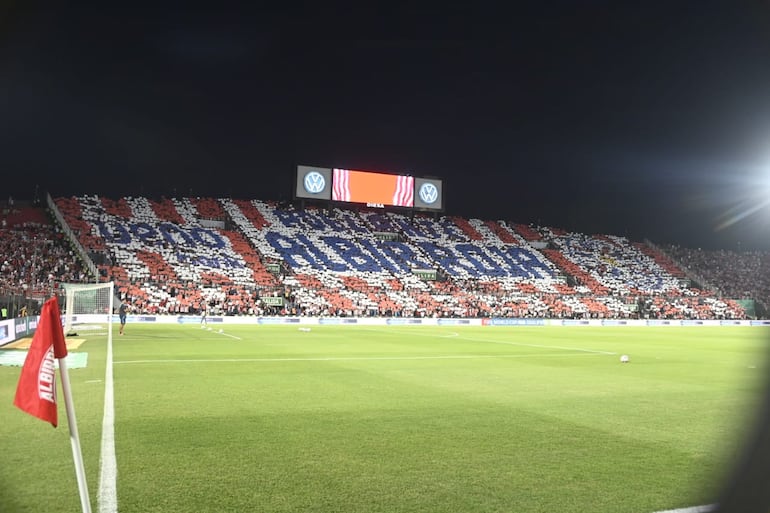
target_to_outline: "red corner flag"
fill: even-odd
[[[55,367],[54,358],[64,358],[67,354],[67,350],[61,320],[60,311],[57,298],[53,297],[44,303],[34,336],[23,366],[18,384],[14,401],[14,405],[26,412],[57,427],[57,412]]]

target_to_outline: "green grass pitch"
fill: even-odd
[[[208,331],[193,325],[127,325],[126,335],[113,338],[115,430],[118,510],[122,513],[259,512],[518,512],[644,513],[712,503],[740,453],[768,374],[767,331],[763,328],[563,328],[318,326],[306,331],[284,326],[221,326]],[[16,409],[12,403],[20,367],[0,367],[0,512],[80,511],[66,416],[60,395],[60,426],[56,429]],[[88,368],[69,370],[93,511],[97,510],[107,337],[91,337],[76,350],[88,353]],[[621,353],[631,355],[629,364],[619,363]]]

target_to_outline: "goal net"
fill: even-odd
[[[105,283],[79,284],[62,284],[65,296],[63,317],[63,326],[65,337],[77,334],[82,335],[86,332],[92,335],[111,335],[114,310],[118,305],[114,296],[114,282]]]

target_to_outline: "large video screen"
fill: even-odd
[[[386,173],[299,165],[297,169],[294,197],[320,200],[359,203],[376,206],[392,206],[412,208],[425,211],[444,211],[443,184],[442,179],[416,177]]]
[[[342,169],[334,168],[333,172],[332,187],[332,200],[336,201],[374,204],[386,206],[414,207],[414,177],[409,176]]]

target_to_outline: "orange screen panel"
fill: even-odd
[[[375,203],[384,205],[395,206],[414,207],[414,177],[402,175],[394,175],[342,169],[333,169],[333,181],[332,200],[362,203]]]

